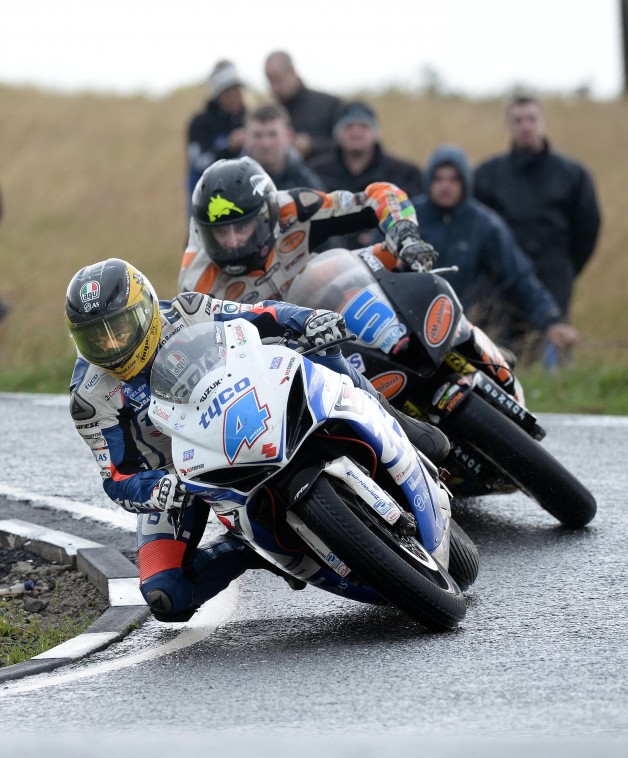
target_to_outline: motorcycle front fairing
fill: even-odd
[[[187,487],[210,502],[227,527],[234,526],[247,540],[255,539],[254,528],[241,513],[235,525],[235,513],[249,504],[264,483],[289,463],[309,435],[331,418],[347,421],[359,437],[371,445],[395,483],[399,485],[415,515],[424,547],[444,565],[448,565],[448,501],[425,468],[418,455],[396,423],[368,393],[354,387],[349,378],[314,363],[285,347],[262,345],[256,327],[241,319],[221,324],[198,325],[182,330],[176,343],[161,350],[153,367],[151,386],[154,393],[149,415],[158,428],[171,437],[174,468]]]
[[[152,401],[149,414],[154,425],[172,438],[172,455],[175,468],[182,481],[211,497],[213,492],[226,490],[246,496],[288,463],[304,441],[306,432],[322,424],[333,407],[341,387],[340,375],[321,367],[313,367],[308,359],[285,347],[262,345],[256,327],[243,320],[237,319],[223,324],[211,323],[194,325],[181,331],[175,343],[159,351],[151,375]],[[304,366],[310,366],[307,375]]]

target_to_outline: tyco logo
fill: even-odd
[[[220,195],[211,198],[208,207],[208,215],[209,219],[212,223],[223,216],[229,216],[232,212],[236,212],[243,214],[243,210],[239,208],[231,201],[221,197]]]
[[[233,387],[229,387],[223,390],[214,398],[212,404],[201,416],[199,424],[202,425],[205,429],[209,428],[211,421],[216,418],[222,416],[222,407],[238,393],[250,386],[250,381],[247,377],[237,381]]]

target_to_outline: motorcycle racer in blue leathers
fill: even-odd
[[[138,558],[141,591],[156,617],[165,620],[187,619],[201,604],[221,590],[248,567],[262,567],[255,553],[235,538],[226,533],[204,549],[197,549],[209,515],[209,506],[197,498],[185,512],[183,535],[175,540],[167,512],[182,496],[172,469],[171,440],[154,426],[147,414],[151,396],[149,383],[151,364],[157,351],[172,341],[183,327],[197,322],[222,321],[243,318],[254,323],[263,337],[284,335],[286,328],[320,346],[344,335],[344,322],[340,315],[271,300],[247,305],[216,299],[197,293],[183,293],[169,301],[159,301],[148,279],[132,265],[115,257],[81,269],[70,282],[66,302],[66,321],[79,353],[71,381],[70,411],[77,430],[87,444],[100,468],[105,492],[115,503],[138,515]],[[374,393],[368,382],[339,355],[329,355],[313,359],[350,376],[355,385]]]

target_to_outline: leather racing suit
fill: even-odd
[[[196,291],[246,303],[253,303],[267,298],[284,300],[294,276],[301,272],[307,263],[312,251],[333,236],[379,227],[394,251],[398,242],[394,233],[395,224],[403,219],[417,223],[414,209],[405,192],[393,184],[379,182],[368,185],[364,191],[355,194],[347,191],[323,192],[307,188],[299,188],[277,192],[280,232],[275,246],[266,259],[264,269],[237,276],[227,274],[211,260],[205,250],[192,217],[188,242],[183,258],[178,280],[179,291]]]

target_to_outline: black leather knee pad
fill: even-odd
[[[153,589],[146,593],[145,598],[149,606],[154,617],[158,620],[164,622],[184,622],[189,620],[196,611],[197,607],[192,607],[183,611],[173,612],[173,604],[168,594],[161,589]]]

